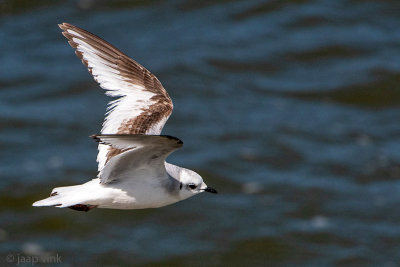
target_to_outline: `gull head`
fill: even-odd
[[[179,194],[182,199],[185,199],[195,195],[199,193],[206,192],[213,193],[217,193],[217,191],[216,190],[212,188],[207,186],[204,182],[201,176],[195,172],[191,170],[186,169],[182,169],[180,172],[180,177]]]

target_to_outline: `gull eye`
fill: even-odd
[[[197,187],[195,184],[191,183],[187,185],[188,187],[189,188],[193,190],[194,189]]]

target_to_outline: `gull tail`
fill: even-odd
[[[70,186],[54,188],[51,193],[49,197],[35,202],[31,205],[36,207],[47,206],[51,206],[61,208],[67,207],[75,210],[82,211],[88,211],[96,206],[93,205],[83,204],[85,201],[82,197],[81,190],[83,185],[76,185],[74,186]]]

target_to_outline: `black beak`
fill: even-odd
[[[206,192],[213,193],[217,194],[218,192],[214,189],[210,187],[208,187],[203,190]]]

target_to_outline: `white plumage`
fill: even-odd
[[[34,203],[33,206],[46,206],[67,207],[77,210],[87,211],[95,207],[123,209],[154,208],[171,204],[204,191],[216,193],[214,189],[207,187],[200,176],[195,172],[165,162],[166,157],[184,144],[177,138],[169,136],[159,136],[164,125],[172,113],[173,105],[170,97],[157,78],[146,69],[113,46],[100,38],[84,30],[64,22],[59,25],[77,55],[87,67],[94,78],[109,96],[118,98],[109,103],[101,134],[93,137],[99,142],[99,152],[97,157],[99,173],[98,177],[82,185],[54,188],[50,197]]]

